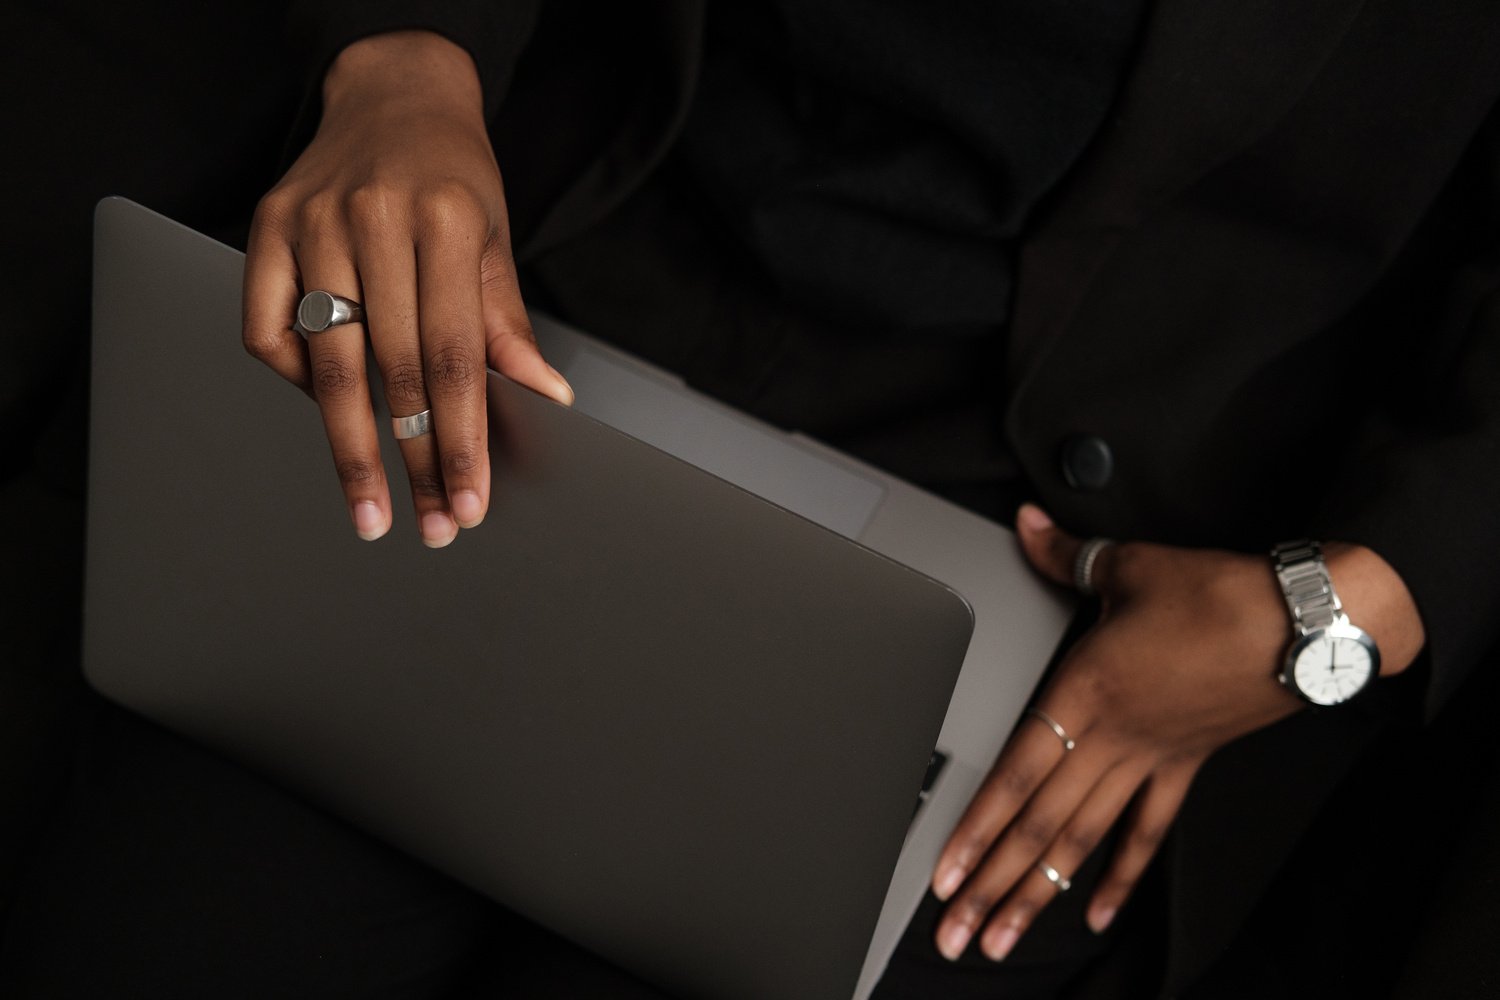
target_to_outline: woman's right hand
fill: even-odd
[[[572,389],[539,354],[517,285],[501,179],[486,132],[479,79],[466,51],[430,32],[398,32],[365,38],[341,52],[324,81],[324,112],[314,140],[257,208],[248,245],[244,294],[244,340],[247,351],[317,399],[351,517],[361,538],[376,539],[391,528],[391,503],[366,374],[365,343],[369,338],[392,415],[407,416],[431,408],[433,432],[400,443],[422,540],[438,548],[483,519],[488,505],[490,472],[487,440],[486,365],[562,403],[572,403]],[[366,320],[303,336],[291,327],[302,295],[318,288],[363,303]]]

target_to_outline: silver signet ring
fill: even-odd
[[[304,295],[297,308],[297,326],[306,333],[318,333],[339,325],[364,321],[363,307],[353,300],[321,290],[313,290]]]

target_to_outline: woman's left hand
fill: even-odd
[[[1146,543],[1121,543],[1102,550],[1091,575],[1101,601],[1101,619],[1067,654],[1034,705],[1061,726],[1076,745],[1072,751],[1043,720],[1024,717],[941,854],[932,882],[935,895],[950,902],[936,932],[938,949],[956,959],[974,939],[989,958],[1001,960],[1059,890],[1040,868],[1045,863],[1063,878],[1070,877],[1128,808],[1118,847],[1089,904],[1087,922],[1097,933],[1104,930],[1124,903],[1171,825],[1199,767],[1220,746],[1296,712],[1302,703],[1274,679],[1290,636],[1288,611],[1267,557],[1225,551],[1186,549]],[[1353,618],[1382,644],[1390,673],[1410,663],[1422,646],[1421,622],[1398,576],[1369,549],[1327,545],[1329,564],[1346,607],[1394,581],[1393,607],[1407,612],[1416,630],[1382,627],[1380,620]],[[1063,532],[1037,507],[1026,505],[1018,514],[1018,535],[1027,558],[1042,576],[1070,585],[1080,540]]]

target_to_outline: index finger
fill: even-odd
[[[310,395],[312,391],[310,363],[305,340],[291,326],[299,298],[298,269],[292,247],[266,203],[262,202],[255,214],[249,237],[244,273],[242,314],[243,320],[242,340],[247,351],[278,374]]]

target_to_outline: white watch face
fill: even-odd
[[[1370,646],[1358,638],[1324,631],[1315,635],[1297,652],[1291,673],[1297,687],[1308,700],[1320,705],[1335,705],[1347,700],[1362,690],[1372,678],[1376,669]]]

